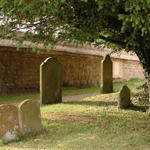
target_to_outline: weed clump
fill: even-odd
[[[148,86],[146,81],[144,84],[136,88],[140,91],[134,95],[137,100],[138,100],[139,104],[148,104],[149,103],[149,99]]]

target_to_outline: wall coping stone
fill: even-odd
[[[105,56],[106,54],[110,54],[112,58],[124,59],[128,60],[132,60],[139,61],[139,60],[136,54],[134,53],[128,53],[122,50],[121,52],[111,53],[111,49],[104,47],[103,45],[99,47],[95,47],[91,45],[92,46],[88,45],[84,46],[78,45],[79,46],[71,45],[63,45],[59,44],[61,45],[56,45],[53,50],[55,51],[62,52],[66,52],[76,54],[92,55],[99,56]],[[33,43],[30,41],[25,41],[21,44],[20,48],[32,48],[43,49],[47,50],[51,49],[51,47],[50,45],[46,47],[42,44],[37,44]],[[0,47],[16,47],[17,43],[17,41],[13,40],[6,39],[2,39],[1,41],[0,39]]]

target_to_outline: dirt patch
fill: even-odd
[[[98,118],[89,116],[84,116],[70,115],[59,115],[53,114],[53,115],[46,117],[43,118],[45,119],[49,119],[49,118],[54,121],[61,121],[76,122],[91,122],[96,120]]]
[[[63,96],[62,99],[64,101],[74,100],[83,98],[91,96],[95,96],[101,94],[98,92],[93,92],[95,93],[91,93],[81,94],[73,95]]]

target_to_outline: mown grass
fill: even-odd
[[[27,99],[40,99],[40,94],[38,93],[30,93],[26,94],[16,94],[4,96],[0,96],[0,103],[5,103],[10,102],[21,101]],[[67,88],[63,89],[62,94],[64,96],[71,95],[75,95],[89,93],[100,92],[100,87],[98,86],[90,86],[92,87],[80,88]],[[124,82],[114,82],[113,87],[114,85],[114,90],[115,92],[119,90],[122,86],[123,85],[125,84],[129,86],[129,88],[134,88],[139,86],[144,83],[144,80],[138,79],[132,79],[132,80]]]
[[[116,92],[124,85],[126,85],[130,88],[134,89],[145,83],[145,80],[141,79],[135,79],[137,78],[133,79],[132,79],[128,81],[122,82],[115,82],[114,85],[114,91]]]
[[[150,149],[150,114],[148,110],[147,111],[148,106],[143,105],[139,105],[137,101],[132,97],[135,106],[125,110],[121,110],[117,108],[117,103],[118,93],[113,93],[109,94],[104,94],[71,101],[67,101],[60,104],[52,105],[46,105],[41,107],[42,124],[43,126],[42,130],[39,134],[35,135],[31,134],[21,138],[21,139],[16,142],[5,144],[1,144],[0,149],[5,150],[5,149],[10,150],[134,150],[146,150]],[[134,92],[139,92],[137,88],[135,91],[135,85],[133,87]]]

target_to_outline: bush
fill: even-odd
[[[140,104],[145,104],[149,103],[149,99],[148,86],[146,81],[142,86],[137,87],[137,89],[141,90],[136,94],[134,95],[137,100],[138,100]]]

